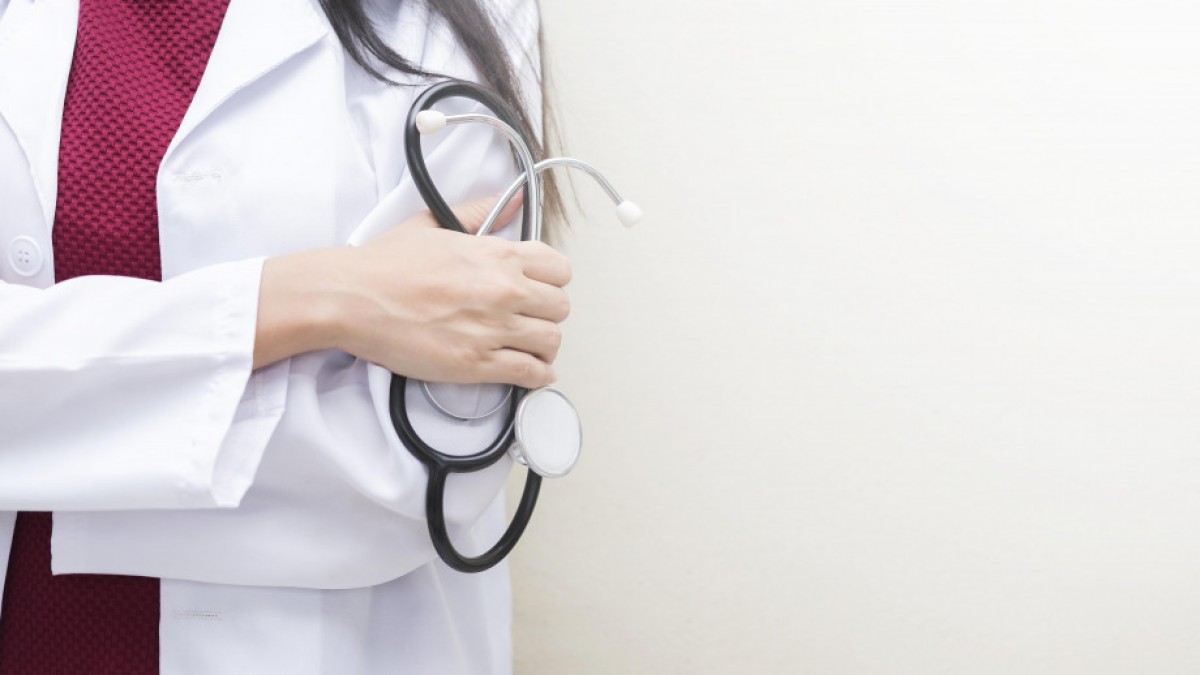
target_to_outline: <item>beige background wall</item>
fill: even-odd
[[[543,1],[547,36],[571,149],[604,168],[648,214],[640,228],[626,232],[609,217],[600,194],[579,182],[590,217],[567,240],[577,271],[561,380],[585,416],[586,454],[576,474],[548,485],[528,538],[515,555],[517,671],[532,674],[721,673],[921,674],[958,673],[1200,673],[1200,39],[1200,10],[1194,2],[1145,0],[834,0],[714,2],[709,0]]]

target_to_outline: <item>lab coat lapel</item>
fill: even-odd
[[[68,0],[13,0],[0,19],[0,116],[15,134],[29,164],[45,224],[48,229],[53,220],[57,186],[58,145],[67,80],[75,42],[78,3]]]
[[[188,135],[229,98],[313,45],[328,33],[328,25],[308,0],[232,0],[201,81],[191,104],[167,152],[167,157]]]
[[[57,166],[63,104],[76,35],[78,2],[69,0],[14,0],[0,18],[0,117],[13,130],[29,162],[47,228],[53,223],[57,186]],[[319,41],[328,31],[327,24],[308,0],[232,0],[204,75],[192,103],[168,151],[168,156],[196,127],[231,96]]]

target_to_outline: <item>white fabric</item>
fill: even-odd
[[[361,242],[424,206],[403,167],[402,123],[420,87],[389,87],[368,77],[348,59],[320,10],[311,0],[233,0],[200,86],[159,170],[158,193],[164,283],[91,276],[54,286],[50,233],[56,196],[59,127],[77,16],[77,0],[0,0],[0,301],[0,440],[0,553],[6,561],[15,510],[54,510],[54,572],[136,574],[163,578],[162,673],[508,673],[510,600],[505,566],[480,576],[454,573],[436,560],[424,523],[425,469],[398,443],[386,413],[389,373],[341,353],[308,354],[250,373],[261,259],[306,248]],[[449,202],[497,192],[513,175],[507,146],[481,127],[456,127],[424,142],[428,161]],[[395,49],[431,71],[473,79],[475,73],[443,24],[431,21],[418,3],[375,1],[371,11]],[[500,489],[511,464],[506,460],[487,472],[452,480],[446,502],[454,536],[467,551],[486,548],[505,526]],[[491,0],[533,98],[536,94],[536,7],[532,0]],[[410,413],[435,446],[451,451],[472,452],[496,424],[449,425],[417,399]],[[46,258],[40,268],[9,258],[9,243],[23,237]],[[385,196],[389,218],[360,225]]]

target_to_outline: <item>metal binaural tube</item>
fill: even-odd
[[[534,176],[547,170],[560,167],[580,170],[588,174],[606,193],[613,202],[619,206],[623,204],[629,204],[617,191],[608,179],[595,167],[583,161],[567,157],[557,157],[544,160],[534,165]],[[503,210],[525,184],[528,173],[523,173],[514,180],[493,207],[478,234],[485,235],[494,227],[496,221]]]
[[[521,134],[505,122],[491,115],[471,113],[473,114],[450,115],[445,117],[445,124],[483,123],[493,127],[505,135],[514,149],[522,166],[522,176],[521,185],[524,185],[524,177],[531,175],[535,177],[530,186],[529,194],[531,203],[526,204],[531,224],[530,240],[540,240],[542,228],[541,197],[541,188],[540,181],[536,179],[538,171],[532,153]],[[489,224],[499,215],[499,211],[494,211],[476,235],[485,236],[491,228]],[[497,205],[501,210],[512,199],[511,195],[508,199],[502,199]]]

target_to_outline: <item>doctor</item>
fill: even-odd
[[[524,108],[531,130],[540,124],[536,0],[428,0],[272,0],[138,1],[130,0],[0,0],[0,548],[8,570],[0,616],[0,673],[43,673],[502,673],[511,670],[509,590],[505,565],[475,576],[452,572],[437,560],[423,522],[424,469],[395,439],[386,410],[390,371],[430,380],[508,382],[531,388],[552,382],[570,270],[565,258],[542,244],[467,237],[437,230],[404,170],[401,121],[430,74],[486,81]],[[445,195],[476,225],[513,173],[507,145],[478,126],[463,126],[426,141],[425,155]],[[508,461],[450,484],[446,510],[459,546],[486,549],[505,525],[500,493]],[[469,451],[498,429],[441,424],[431,410],[411,411],[423,434],[440,447]],[[393,191],[400,207],[387,231],[362,231],[357,224]]]

